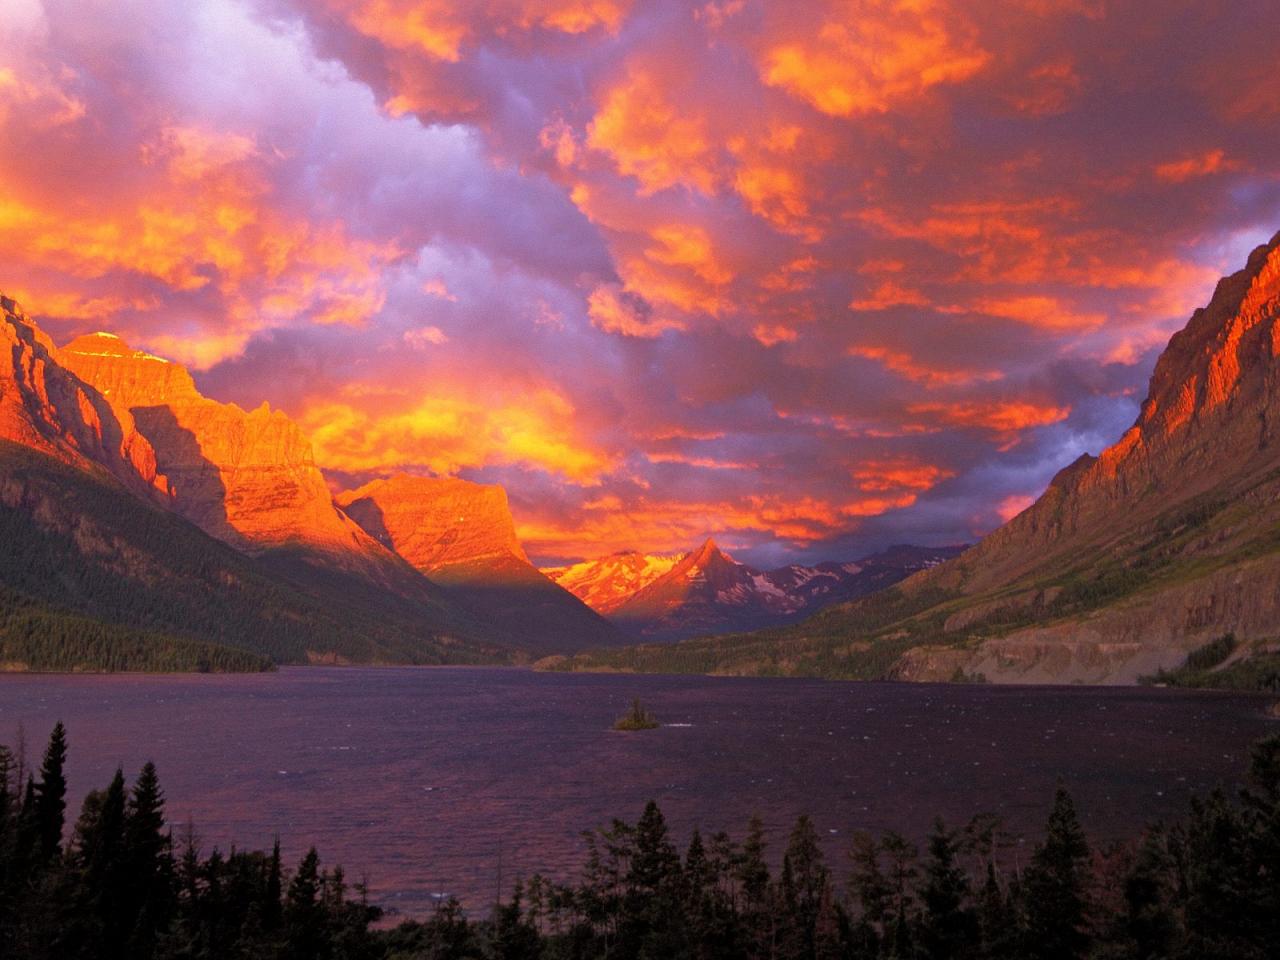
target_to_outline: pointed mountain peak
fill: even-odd
[[[720,552],[719,548],[713,538],[708,537],[697,550],[693,552],[694,556],[701,557],[713,555]]]

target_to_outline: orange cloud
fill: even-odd
[[[676,319],[658,315],[640,298],[625,291],[616,284],[601,284],[593,289],[588,298],[588,315],[594,327],[606,332],[641,338],[655,338],[670,330],[684,330],[684,324]]]
[[[1203,154],[1185,158],[1180,160],[1162,163],[1155,167],[1156,178],[1166,183],[1178,184],[1196,178],[1239,169],[1239,165],[1227,159],[1224,149],[1214,149]]]
[[[609,155],[621,174],[635,177],[639,182],[642,197],[679,184],[709,195],[715,191],[718,178],[711,139],[704,120],[695,113],[669,100],[660,82],[648,72],[637,68],[630,71],[626,79],[607,93],[587,131],[587,146]]]
[[[1007,94],[1007,100],[1016,111],[1031,117],[1053,116],[1067,111],[1082,87],[1082,81],[1069,57],[1038,65],[1028,73],[1025,85]]]
[[[853,476],[860,490],[870,492],[911,491],[925,491],[937,485],[941,481],[955,476],[954,471],[932,464],[924,464],[907,460],[891,460],[864,463],[854,470]]]
[[[978,428],[988,431],[1000,441],[1002,451],[1017,444],[1024,430],[1060,422],[1069,416],[1071,407],[1026,400],[998,400],[994,401],[963,401],[952,403],[932,402],[909,404],[906,412],[946,425]]]
[[[882,347],[866,345],[857,345],[849,348],[850,355],[879,362],[887,369],[912,382],[923,384],[929,388],[948,386],[961,386],[984,382],[992,382],[1002,378],[1003,374],[996,370],[979,370],[931,367],[916,360],[909,354]]]
[[[981,299],[972,308],[979,312],[1016,321],[1034,327],[1051,330],[1078,331],[1095,329],[1106,321],[1105,315],[1098,313],[1083,313],[1072,310],[1055,297],[1030,295],[1017,297]]]
[[[24,201],[17,184],[0,208],[0,228],[5,231],[9,256],[15,260],[57,264],[62,272],[89,281],[112,273],[145,277],[175,291],[216,290],[225,302],[227,330],[191,334],[191,346],[184,346],[182,337],[162,334],[153,341],[183,362],[202,368],[240,350],[253,329],[306,319],[317,324],[361,325],[382,308],[385,298],[383,269],[401,256],[397,244],[351,239],[341,222],[315,222],[285,214],[272,204],[271,187],[262,171],[263,161],[253,141],[244,135],[193,126],[173,126],[139,148],[143,166],[156,172],[137,199],[88,196],[53,204],[43,199]]]
[[[364,34],[396,49],[417,52],[439,61],[456,62],[462,58],[464,44],[478,34],[505,33],[515,30],[549,29],[568,34],[581,34],[600,27],[611,32],[617,31],[631,4],[620,0],[490,0],[483,4],[460,4],[444,0],[359,0],[355,5],[344,10],[351,24]]]
[[[757,324],[752,331],[753,337],[764,346],[769,347],[782,343],[788,343],[795,342],[798,338],[798,332],[794,329],[781,324]]]
[[[575,409],[563,395],[547,387],[508,396],[477,396],[461,384],[438,384],[428,393],[388,394],[349,385],[337,400],[316,403],[305,410],[299,421],[312,439],[319,466],[353,472],[380,472],[397,465],[416,464],[442,475],[452,475],[463,469],[497,465],[522,465],[540,468],[578,485],[595,485],[613,464],[614,458],[597,450],[576,434],[572,424]]]
[[[827,3],[826,20],[815,31],[766,48],[759,67],[765,84],[782,88],[826,114],[843,117],[886,112],[896,103],[921,94],[939,84],[962,82],[981,70],[991,58],[978,44],[974,32],[943,4],[925,0],[904,3],[891,0]]]
[[[849,305],[850,309],[870,311],[884,310],[900,306],[930,306],[931,300],[920,291],[906,287],[891,280],[885,280],[874,289],[869,296],[862,299],[855,298]]]
[[[592,557],[641,545],[650,552],[669,552],[687,549],[706,535],[762,534],[797,544],[808,544],[855,530],[864,519],[913,505],[916,494],[904,493],[890,496],[863,496],[843,501],[807,496],[754,495],[738,499],[662,499],[645,496],[634,498],[621,510],[617,498],[607,497],[586,503],[569,515],[517,513],[517,532],[529,552]]]
[[[1034,496],[1023,494],[1015,494],[1006,497],[997,505],[996,512],[1002,522],[1006,523],[1032,505],[1036,501]]]

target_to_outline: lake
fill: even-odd
[[[501,871],[503,887],[536,869],[565,880],[575,877],[584,857],[580,832],[618,817],[634,821],[649,798],[658,800],[680,844],[695,824],[741,837],[751,812],[762,814],[777,855],[797,814],[812,814],[841,877],[851,832],[894,828],[921,837],[937,814],[959,824],[980,810],[1000,814],[1011,831],[1031,838],[1010,855],[1023,857],[1038,836],[1059,778],[1071,789],[1086,827],[1095,839],[1124,835],[1152,818],[1180,816],[1190,795],[1241,780],[1250,742],[1280,725],[1264,715],[1265,697],[1138,688],[949,686],[663,676],[547,674],[498,668],[302,668],[257,675],[0,675],[0,739],[12,743],[20,721],[36,761],[55,719],[68,724],[70,797],[76,811],[86,790],[105,785],[119,763],[131,780],[147,758],[158,765],[172,823],[194,822],[203,847],[268,847],[277,833],[292,864],[313,843],[326,863],[342,862],[351,880],[367,875],[374,900],[406,915],[426,914],[434,896],[452,892],[476,909],[492,901]],[[608,728],[637,695],[665,726],[625,735]]]

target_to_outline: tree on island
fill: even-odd
[[[657,728],[659,724],[653,715],[644,709],[639,698],[634,698],[629,712],[615,721],[612,729],[620,731],[637,731]]]

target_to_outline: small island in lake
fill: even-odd
[[[613,725],[613,729],[617,731],[637,731],[657,728],[659,724],[653,715],[644,709],[639,699],[635,698],[632,702],[630,711],[616,720]]]

